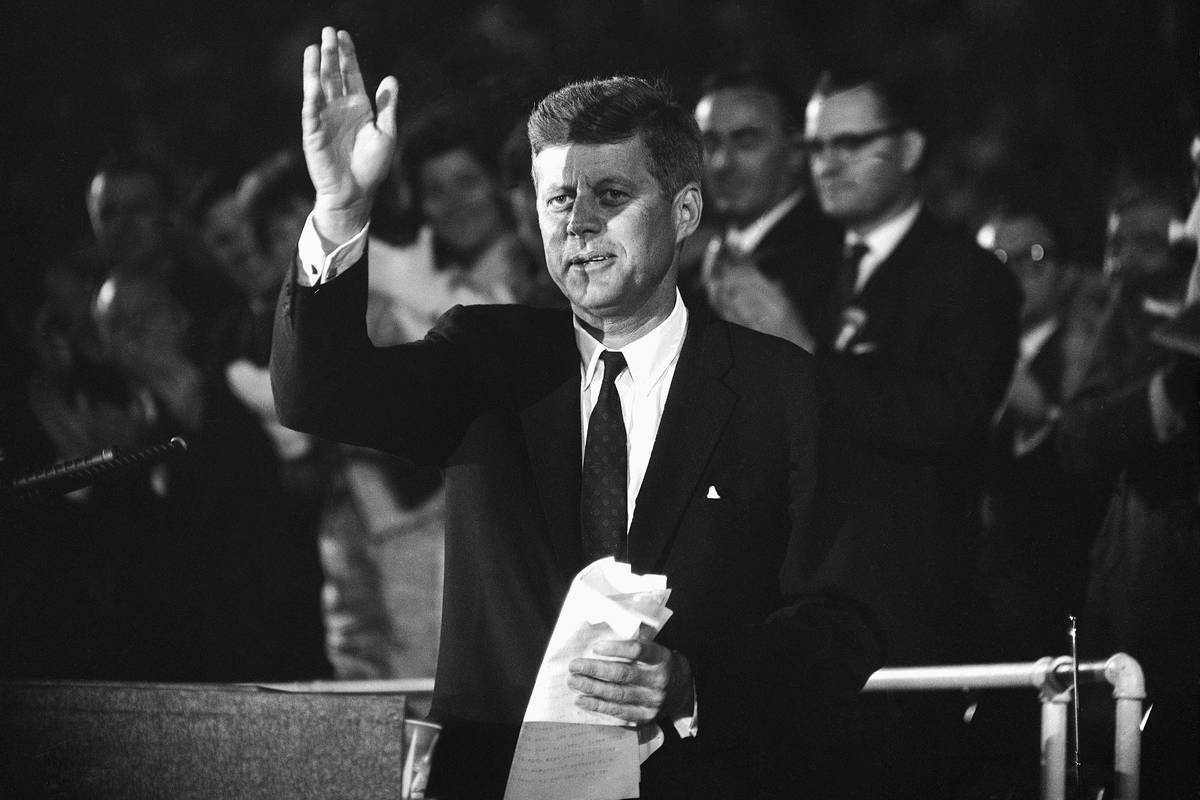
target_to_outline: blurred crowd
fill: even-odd
[[[126,471],[67,495],[26,502],[0,497],[0,677],[215,681],[432,676],[440,626],[442,497],[439,475],[372,451],[313,439],[278,425],[267,372],[276,296],[287,277],[314,192],[291,129],[275,124],[276,139],[227,154],[197,152],[173,162],[170,130],[132,137],[93,162],[85,182],[60,205],[84,198],[89,229],[82,241],[60,243],[51,259],[26,258],[5,303],[0,382],[0,478],[4,483],[37,468],[115,447],[127,453],[182,435],[187,456]],[[973,111],[974,131],[943,126],[944,141],[921,175],[924,202],[965,230],[1015,277],[1023,294],[1010,380],[973,461],[983,491],[960,522],[976,566],[958,563],[988,643],[970,656],[1020,662],[1065,652],[1068,614],[1077,617],[1087,655],[1129,651],[1144,665],[1175,754],[1194,744],[1200,671],[1200,542],[1195,359],[1155,338],[1194,298],[1200,143],[1176,117],[1147,142],[1155,154],[1088,151],[1070,164],[1050,164],[1014,103]],[[487,41],[483,56],[448,52],[440,82],[412,72],[411,106],[401,108],[401,148],[370,229],[368,332],[378,347],[418,339],[456,303],[564,304],[544,267],[523,117],[539,86],[559,77],[516,4],[499,4],[465,15],[464,38]],[[721,48],[716,33],[691,20],[692,41],[712,44],[706,59],[668,47],[684,102],[694,106],[706,143],[705,227],[686,245],[681,283],[689,303],[814,349],[814,298],[833,290],[797,280],[808,260],[839,251],[854,215],[814,202],[822,164],[855,144],[800,135],[822,48],[808,39],[774,84],[730,76],[754,42]],[[715,3],[712,23],[750,37],[776,18],[749,20],[737,4]],[[804,214],[797,239],[770,240],[772,226],[798,207]],[[1013,3],[1009,16],[994,11],[997,36],[1010,35],[1031,4]],[[1079,119],[1063,111],[1062,126],[1046,136],[1077,143]],[[619,39],[621,2],[604,11],[605,37]],[[655,63],[626,43],[622,71]],[[585,18],[584,3],[565,3],[556,24]],[[733,96],[745,134],[721,122]],[[381,7],[335,12],[379,21]],[[1157,19],[1167,26],[1182,6],[1165,2]],[[791,204],[755,233],[753,225],[786,200]],[[1068,188],[1056,165],[1085,177]],[[642,10],[635,42],[655,23]],[[983,3],[959,7],[978,22]],[[1055,99],[1043,85],[1038,114]]]

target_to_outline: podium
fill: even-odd
[[[34,682],[0,683],[0,796],[52,798],[358,798],[399,796],[404,765],[405,694],[392,693],[298,692],[236,685]]]

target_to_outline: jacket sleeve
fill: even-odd
[[[276,312],[271,361],[271,380],[280,421],[287,427],[342,442],[375,448],[424,464],[441,464],[482,401],[478,387],[484,372],[478,363],[483,357],[462,341],[463,333],[453,310],[421,341],[377,349],[368,338],[365,316],[367,299],[366,255],[360,261],[328,282],[312,287],[299,286],[294,277],[283,285]]]

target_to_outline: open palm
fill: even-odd
[[[366,92],[352,41],[348,33],[325,27],[320,45],[309,45],[304,55],[304,99],[302,113],[303,147],[308,168],[316,193],[314,214],[328,216],[327,234],[336,234],[340,225],[366,224],[375,192],[390,168],[396,140],[395,105],[398,86],[394,77],[384,78],[376,93],[377,114]]]

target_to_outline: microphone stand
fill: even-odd
[[[165,442],[124,454],[114,447],[106,448],[96,453],[80,458],[57,463],[49,467],[20,475],[0,487],[0,505],[13,505],[39,501],[51,496],[65,494],[91,485],[103,477],[142,465],[158,462],[187,451],[187,443],[182,437],[176,436]]]

